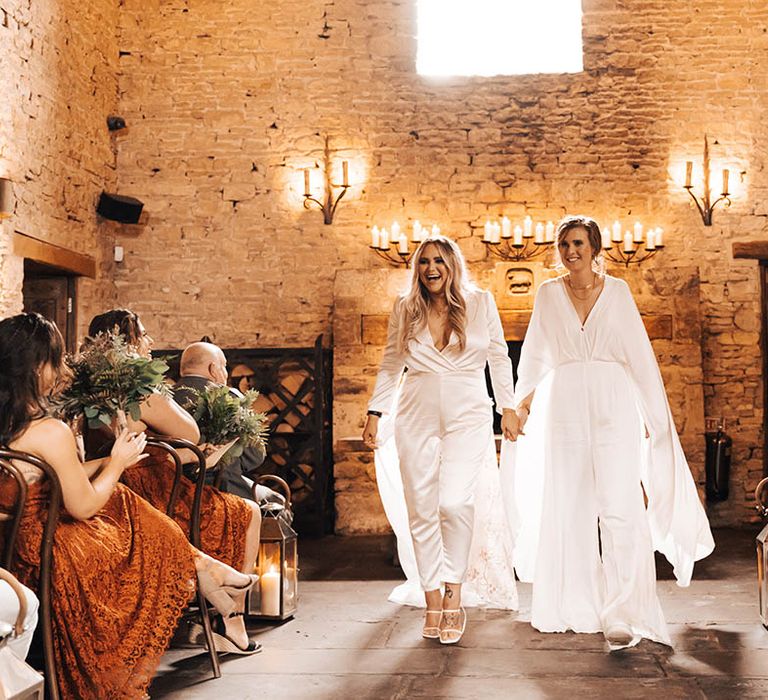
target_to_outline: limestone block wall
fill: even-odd
[[[101,189],[113,190],[115,182],[115,144],[106,127],[106,116],[117,111],[117,51],[116,32],[118,4],[104,0],[88,0],[76,3],[59,0],[1,0],[0,11],[0,176],[12,179],[16,204],[14,216],[0,224],[0,316],[15,313],[22,309],[23,262],[13,252],[10,242],[14,230],[74,251],[95,256],[100,270],[96,282],[81,280],[79,290],[81,326],[92,309],[110,302],[109,264],[103,252],[111,249],[111,227],[99,220],[94,209]]]

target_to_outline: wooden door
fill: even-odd
[[[41,265],[25,266],[25,272],[23,288],[24,312],[37,312],[55,323],[64,337],[66,350],[73,353],[75,347],[74,326],[75,292],[74,277],[47,270],[41,270]]]

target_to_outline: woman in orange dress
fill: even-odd
[[[117,439],[108,458],[82,463],[78,457],[74,436],[66,424],[47,415],[47,397],[59,382],[63,365],[63,342],[57,327],[38,314],[22,314],[0,321],[0,444],[45,460],[57,473],[62,487],[63,511],[54,538],[52,577],[52,614],[55,658],[61,697],[82,700],[142,698],[184,608],[194,594],[196,573],[204,595],[231,624],[232,636],[248,639],[236,601],[256,580],[192,548],[179,526],[118,482],[124,471],[144,458],[145,435],[124,431]],[[30,589],[37,590],[43,525],[47,516],[49,483],[31,466],[25,470],[29,484],[28,498],[15,551],[15,573]],[[8,477],[0,479],[0,506],[8,507],[16,497],[16,483]]]
[[[211,556],[241,571],[252,573],[258,552],[261,521],[260,509],[255,502],[205,486],[201,514],[201,549]],[[196,444],[201,436],[193,418],[171,398],[156,394],[147,398],[141,405],[141,421],[128,420],[129,430],[183,438]],[[160,450],[149,448],[149,457],[136,467],[123,474],[122,482],[161,511],[165,512],[175,479],[175,468],[169,456]],[[114,309],[94,317],[89,327],[89,336],[93,338],[101,332],[118,332],[142,357],[150,357],[153,341],[136,314],[126,309]],[[181,482],[177,504],[173,517],[185,533],[189,531],[195,484],[184,477]],[[90,437],[89,448],[95,443]]]

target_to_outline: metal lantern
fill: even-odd
[[[262,504],[262,521],[259,552],[254,572],[259,575],[259,580],[250,592],[247,607],[248,615],[259,619],[280,621],[292,617],[296,611],[298,594],[298,567],[297,534],[290,525],[290,518],[285,516],[290,513],[291,493],[288,484],[282,479],[273,475],[266,475],[259,478],[254,485],[255,496],[255,485],[268,481],[278,484],[283,492],[286,499],[285,505],[274,503]]]
[[[758,535],[756,539],[758,574],[758,590],[759,610],[762,623],[764,627],[768,628],[768,567],[768,532],[768,523]],[[763,516],[768,515],[768,478],[764,478],[758,485],[755,491],[756,507],[759,513]]]

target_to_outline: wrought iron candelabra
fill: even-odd
[[[324,224],[328,225],[332,223],[338,204],[349,188],[348,161],[342,161],[342,184],[333,184],[331,177],[331,163],[329,143],[329,137],[326,135],[324,151],[324,191],[322,196],[324,201],[312,196],[310,185],[310,169],[304,169],[304,208],[308,209],[313,205],[317,206],[323,213],[324,219]],[[334,188],[342,190],[334,197]]]
[[[632,231],[627,230],[622,234],[621,224],[616,220],[612,226],[607,226],[602,229],[602,248],[604,257],[610,261],[628,267],[632,264],[641,264],[655,255],[664,247],[664,231],[659,227],[650,229],[645,233],[640,223],[636,222]]]
[[[721,201],[726,208],[731,205],[729,189],[729,169],[722,169],[722,191],[720,196],[711,203],[710,170],[708,140],[705,133],[704,142],[703,167],[703,195],[700,200],[693,192],[692,177],[693,162],[686,161],[686,181],[684,187],[693,200],[701,216],[705,226],[712,226],[712,216],[715,208]]]

